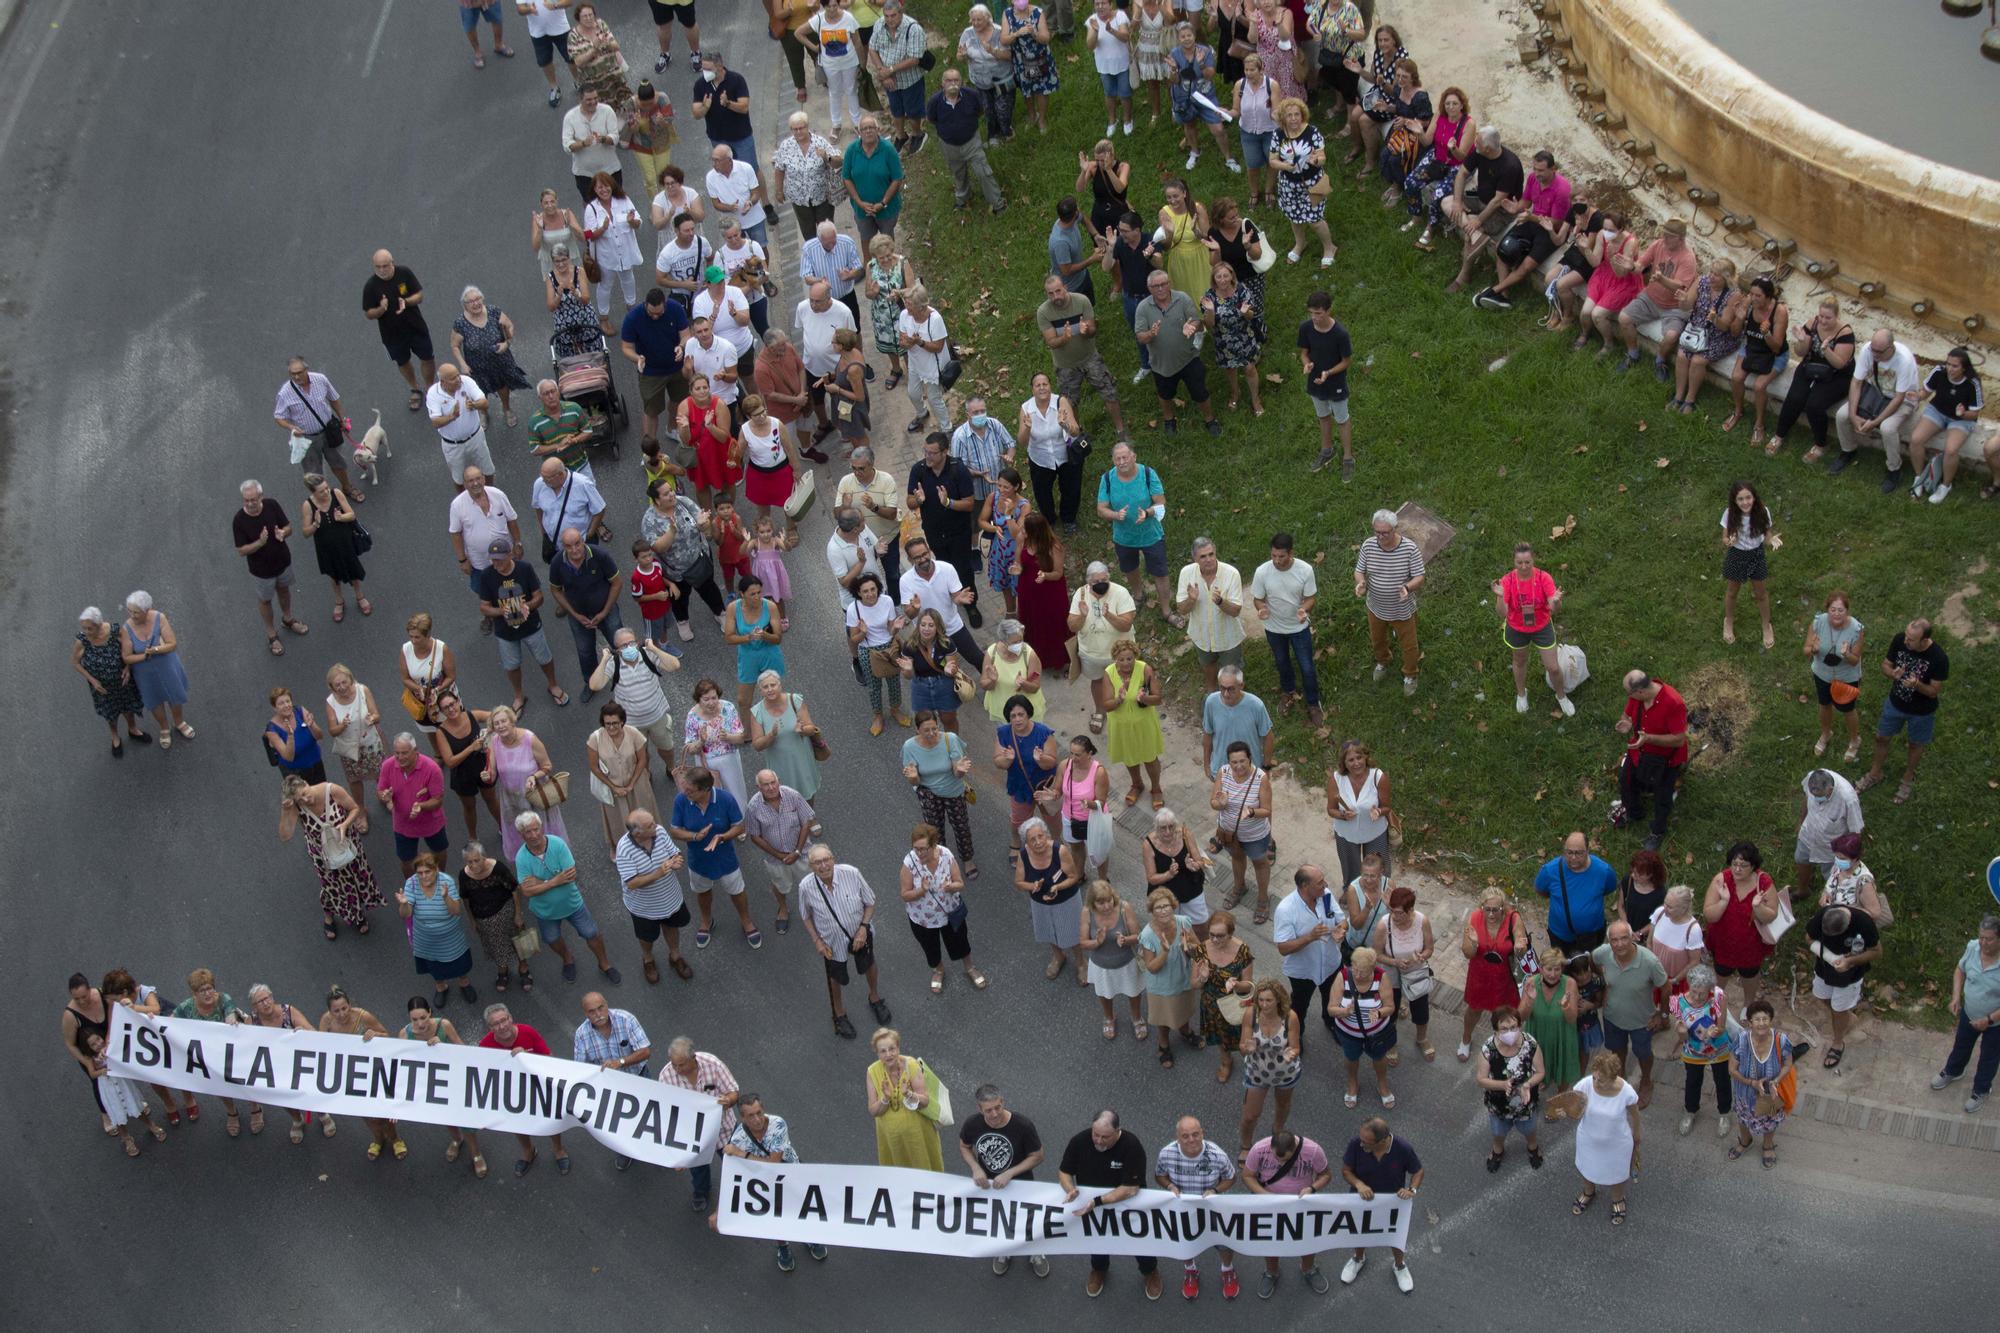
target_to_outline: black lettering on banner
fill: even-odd
[[[293,1092],[303,1091],[308,1083],[307,1065],[308,1061],[318,1064],[318,1052],[294,1047],[291,1052],[292,1062],[288,1085]]]
[[[890,1192],[887,1188],[877,1188],[865,1223],[871,1226],[879,1224],[891,1227],[896,1226],[895,1213]]]
[[[560,1101],[563,1115],[586,1125],[590,1124],[593,1112],[599,1109],[595,1087],[587,1083],[569,1083],[565,1079],[557,1084],[562,1090]],[[589,1108],[579,1113],[576,1108],[579,1099],[587,1099],[590,1103]]]
[[[624,1124],[635,1119],[639,1114],[641,1103],[638,1097],[629,1092],[620,1090],[616,1094],[608,1128],[613,1133],[617,1133]]]
[[[447,1085],[450,1079],[450,1067],[439,1063],[430,1063],[425,1066],[425,1083],[424,1100],[431,1105],[444,1106],[450,1102]]]
[[[1307,1214],[1291,1212],[1276,1215],[1275,1238],[1280,1241],[1298,1241],[1303,1239]]]
[[[828,1220],[827,1212],[822,1190],[818,1184],[809,1184],[806,1191],[798,1216],[799,1220],[810,1218],[823,1222]]]
[[[1088,1239],[1116,1235],[1120,1227],[1120,1219],[1116,1210],[1097,1206],[1080,1214],[1083,1236]]]
[[[531,1073],[523,1076],[527,1083],[527,1108],[529,1114],[545,1119],[552,1118],[557,1115],[562,1087],[561,1081],[548,1079]]]
[[[1345,1233],[1350,1234],[1360,1234],[1362,1230],[1353,1212],[1348,1209],[1343,1209],[1334,1215],[1331,1225],[1327,1229],[1327,1234],[1338,1235]]]
[[[864,1220],[855,1213],[855,1191],[853,1186],[844,1186],[842,1190],[843,1200],[843,1222],[848,1224],[857,1225],[863,1224]]]
[[[499,1101],[499,1089],[503,1076],[501,1070],[476,1067],[468,1068],[464,1091],[464,1103],[468,1109],[483,1110],[497,1109]]]
[[[393,1057],[370,1056],[369,1061],[369,1097],[395,1101],[396,1096],[400,1062]]]
[[[186,1072],[192,1075],[198,1072],[204,1079],[213,1077],[204,1058],[200,1038],[189,1040],[185,1049],[183,1064]]]
[[[1275,1215],[1261,1212],[1248,1215],[1247,1221],[1249,1238],[1254,1241],[1270,1241],[1273,1235]]]
[[[1204,1206],[1200,1211],[1205,1220],[1218,1235],[1233,1241],[1243,1240],[1245,1227],[1245,1215],[1238,1213],[1224,1213]]]
[[[657,1099],[649,1099],[641,1104],[638,1122],[631,1131],[631,1135],[635,1140],[657,1144],[662,1143],[661,1116],[660,1105]]]
[[[910,1207],[910,1226],[914,1229],[922,1229],[926,1214],[932,1214],[937,1217],[940,1230],[949,1230],[942,1225],[942,1196],[934,1193],[919,1193],[912,1196]]]

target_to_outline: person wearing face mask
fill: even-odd
[[[976,395],[966,400],[967,419],[950,436],[948,455],[965,468],[971,477],[974,500],[973,514],[980,513],[992,491],[1001,468],[1015,466],[1016,440],[997,419],[988,414],[986,398]]]
[[[1818,877],[1832,873],[1834,858],[1833,841],[1845,834],[1859,834],[1864,828],[1864,815],[1854,787],[1845,777],[1830,769],[1821,768],[1812,770],[1801,782],[1801,811],[1794,852],[1795,873],[1794,898],[1802,902],[1813,896]]]
[[[1492,1017],[1494,1032],[1481,1047],[1479,1063],[1475,1067],[1475,1081],[1483,1091],[1492,1147],[1487,1159],[1488,1173],[1498,1172],[1504,1159],[1506,1140],[1511,1133],[1521,1133],[1526,1143],[1530,1168],[1539,1170],[1544,1162],[1538,1138],[1539,1093],[1547,1072],[1539,1043],[1524,1031],[1517,1011],[1503,1008],[1495,1011]]]
[[[1882,896],[1871,870],[1861,858],[1862,839],[1859,833],[1845,833],[1832,840],[1830,848],[1832,858],[1831,867],[1825,877],[1819,900],[1820,908],[1837,904],[1860,908],[1869,914],[1878,926],[1885,928],[1893,923],[1893,913],[1886,899]]]

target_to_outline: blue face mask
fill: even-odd
[[[991,420],[989,416],[982,414],[970,416],[970,423],[974,429],[983,430],[990,424]]]
[[[635,645],[629,645],[620,649],[620,654],[625,662],[636,663],[640,660],[640,649]]]
[[[1837,870],[1844,871],[1851,870],[1854,864],[1852,860],[1843,858],[1836,856],[1833,862]]]

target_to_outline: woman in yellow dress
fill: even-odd
[[[903,1056],[900,1049],[900,1033],[887,1027],[876,1030],[870,1043],[878,1059],[867,1069],[866,1084],[869,1110],[875,1121],[879,1165],[942,1171],[940,1139],[936,1122],[924,1113],[930,1106],[925,1070],[920,1061]]]
[[[1124,804],[1133,806],[1140,798],[1142,773],[1150,781],[1153,809],[1160,810],[1165,804],[1161,783],[1162,728],[1158,709],[1163,697],[1158,675],[1140,658],[1137,644],[1128,638],[1112,644],[1112,663],[1107,669],[1105,679],[1112,703],[1107,710],[1106,733],[1107,763],[1127,766],[1131,782]]]
[[[1021,621],[1010,617],[1000,622],[995,641],[988,649],[982,668],[980,681],[989,715],[996,724],[1006,725],[1005,704],[1015,696],[1027,698],[1035,718],[1043,717],[1048,709],[1041,690],[1042,666],[1036,653],[1026,642],[1025,628]]]
[[[1206,208],[1192,199],[1185,181],[1171,177],[1164,184],[1165,203],[1158,215],[1159,230],[1165,235],[1161,244],[1166,256],[1166,269],[1172,281],[1173,289],[1185,292],[1197,303],[1211,284],[1212,260],[1202,240],[1210,231]]]

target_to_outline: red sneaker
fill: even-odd
[[[1185,1299],[1192,1301],[1198,1298],[1200,1291],[1200,1281],[1198,1269],[1190,1268],[1185,1268],[1181,1291]]]
[[[1225,1300],[1235,1300],[1241,1292],[1241,1285],[1236,1272],[1233,1268],[1224,1268],[1221,1275],[1221,1291]]]

